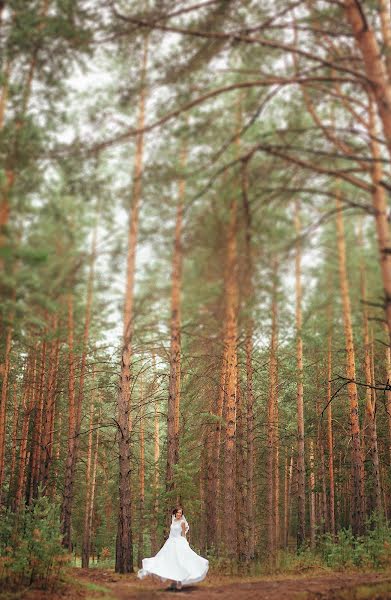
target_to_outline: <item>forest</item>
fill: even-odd
[[[165,598],[165,583],[136,578],[143,559],[156,555],[169,535],[172,510],[181,505],[190,527],[187,538],[192,549],[210,562],[206,581],[187,589],[196,598],[278,599],[391,598],[391,176],[391,6],[386,0],[0,0],[0,598],[5,600]]]

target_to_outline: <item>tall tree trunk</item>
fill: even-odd
[[[332,412],[331,391],[332,359],[332,336],[331,332],[332,328],[331,317],[330,315],[329,320],[328,348],[327,353],[327,437],[328,455],[329,459],[328,463],[329,471],[329,485],[330,487],[329,492],[330,496],[329,501],[329,510],[330,532],[334,539],[336,533],[335,520],[335,495],[334,472],[334,455],[333,432]]]
[[[254,410],[253,369],[252,359],[253,351],[253,328],[254,328],[251,305],[253,298],[253,262],[252,239],[252,222],[248,194],[248,182],[247,163],[244,163],[242,169],[242,191],[243,205],[245,220],[245,234],[246,282],[245,281],[247,310],[251,312],[246,321],[245,345],[246,365],[247,434],[247,467],[246,465],[248,491],[247,496],[247,515],[249,528],[248,535],[247,560],[253,559],[255,550],[255,539],[254,506],[255,502],[254,473],[254,463],[255,459],[254,442],[254,429],[255,425]]]
[[[315,500],[315,482],[314,459],[314,447],[313,440],[310,438],[309,443],[310,483],[310,543],[311,549],[315,549],[316,523]]]
[[[74,343],[74,316],[73,297],[72,293],[68,293],[67,299],[68,315],[68,349],[69,371],[68,396],[69,404],[67,453],[66,457],[63,498],[61,516],[61,529],[63,537],[63,545],[70,551],[72,550],[71,533],[71,523],[74,477],[76,421],[77,417],[76,411],[75,368]]]
[[[375,504],[375,508],[379,514],[382,512],[382,499],[380,479],[380,470],[377,439],[375,412],[375,404],[373,401],[373,391],[371,387],[375,383],[372,378],[371,357],[371,343],[369,334],[368,311],[366,288],[365,263],[364,265],[362,222],[359,237],[359,243],[362,249],[360,264],[360,286],[363,316],[363,331],[364,353],[364,370],[366,386],[366,410],[367,433],[364,429],[364,440],[367,435],[369,439],[370,456],[372,465],[371,482],[371,488],[374,492]]]
[[[360,2],[356,0],[344,0],[345,14],[353,33],[357,45],[362,55],[365,72],[371,86],[377,106],[378,111],[383,127],[384,136],[391,156],[391,85],[382,53],[377,41],[375,32],[369,24],[366,18]]]
[[[44,426],[40,471],[40,478],[43,488],[43,493],[46,494],[48,483],[49,475],[53,457],[53,443],[55,419],[56,388],[57,384],[60,352],[60,338],[57,330],[58,324],[56,315],[53,320],[53,330],[55,333],[55,337],[52,341],[51,345],[49,370],[47,386],[47,397]]]
[[[296,333],[297,355],[297,451],[298,509],[297,540],[297,545],[299,549],[305,542],[306,533],[305,530],[305,466],[304,409],[303,386],[303,348],[301,332],[302,328],[302,310],[301,306],[302,302],[301,265],[301,246],[300,237],[301,233],[300,212],[298,201],[295,204],[295,229],[297,238],[296,247],[295,272],[296,292]]]
[[[35,344],[34,351],[27,357],[22,404],[23,417],[22,424],[20,447],[19,465],[18,478],[15,499],[15,510],[18,511],[21,506],[23,496],[25,492],[26,472],[26,466],[29,458],[27,450],[30,420],[35,401],[35,382],[37,358],[36,354],[37,350],[37,344]]]
[[[139,208],[141,197],[141,186],[144,138],[142,131],[137,137],[131,211],[129,226],[127,264],[126,289],[124,315],[123,342],[121,361],[121,369],[118,396],[118,432],[119,454],[119,504],[118,525],[116,545],[116,561],[115,568],[116,572],[125,573],[133,572],[133,561],[131,515],[131,469],[130,446],[130,408],[131,386],[131,364],[134,321],[133,311],[135,263],[138,232]],[[141,76],[141,86],[138,122],[137,129],[142,130],[144,126],[145,114],[146,91],[145,86],[148,49],[148,36],[144,37],[144,49]]]
[[[86,481],[85,486],[86,492],[85,505],[84,526],[83,530],[82,553],[82,568],[89,568],[90,548],[90,521],[89,517],[90,509],[91,485],[91,475],[92,453],[93,437],[94,415],[94,393],[91,394],[90,409],[89,431],[88,436],[87,455],[86,476]]]
[[[40,469],[40,460],[42,445],[43,418],[44,408],[44,387],[46,367],[46,357],[47,343],[46,339],[43,339],[42,344],[41,359],[41,363],[38,382],[37,383],[38,387],[35,420],[31,451],[32,460],[31,463],[31,480],[29,501],[38,497],[38,493]],[[47,332],[45,331],[44,335],[46,336]]]
[[[236,419],[237,423],[236,440],[236,480],[237,484],[236,489],[236,513],[240,515],[237,525],[237,537],[238,559],[243,562],[246,560],[248,543],[248,519],[246,514],[247,500],[247,495],[248,491],[247,486],[246,461],[245,436],[245,425],[246,417],[243,397],[239,379],[237,385],[237,410]]]
[[[388,343],[385,348],[385,365],[388,385],[389,389],[386,390],[386,409],[388,425],[388,442],[389,462],[391,466],[391,386],[391,349]],[[383,326],[388,337],[389,332],[387,323]]]
[[[172,502],[175,488],[174,471],[179,459],[179,423],[180,401],[181,361],[181,341],[180,337],[181,321],[181,301],[180,296],[181,288],[183,255],[182,240],[182,225],[185,194],[185,180],[180,178],[178,188],[178,199],[175,232],[172,272],[171,315],[171,328],[169,391],[167,419],[167,455],[166,488],[168,494],[168,503]],[[181,167],[184,168],[186,164],[186,149],[183,145],[181,153]]]
[[[219,385],[216,401],[215,415],[217,419],[212,431],[211,458],[208,473],[208,486],[207,495],[209,504],[207,512],[206,533],[206,541],[208,547],[218,547],[221,541],[221,519],[218,515],[218,510],[220,503],[222,487],[219,467],[220,463],[222,439],[222,423],[223,413],[226,396],[226,376],[227,372],[226,343],[225,339],[226,335],[226,324],[224,319],[223,330],[223,354],[221,362]]]
[[[236,239],[237,229],[237,203],[235,199],[230,202],[229,225],[227,234],[226,267],[224,280],[225,294],[226,354],[227,369],[226,374],[226,397],[227,401],[226,408],[225,449],[224,458],[224,493],[225,497],[223,525],[225,548],[229,557],[234,558],[237,554],[237,526],[235,506],[235,489],[236,485],[235,470],[236,430],[237,356],[237,336],[238,302],[237,261],[237,243]]]
[[[276,561],[276,521],[277,507],[275,506],[276,498],[275,488],[278,476],[276,472],[276,419],[277,397],[277,347],[278,343],[277,306],[277,273],[276,264],[274,261],[273,270],[273,281],[271,315],[272,319],[271,324],[271,336],[269,360],[269,389],[267,415],[267,491],[268,543],[268,551],[271,566],[274,566]]]
[[[158,539],[157,534],[159,518],[159,465],[160,449],[159,426],[159,409],[158,396],[156,395],[154,399],[154,461],[153,494],[154,492],[153,501],[153,519],[151,535],[151,546],[152,554],[155,555],[158,549]],[[156,377],[156,368],[154,367],[154,377]],[[155,357],[154,359],[154,364],[155,366]],[[154,387],[154,393],[155,391],[155,385]]]
[[[289,462],[288,459],[289,455],[287,450],[286,462],[285,483],[284,506],[284,544],[285,548],[288,548],[289,535],[290,517],[290,505],[292,484],[293,472],[293,459],[294,453],[292,447]]]
[[[383,173],[380,148],[377,139],[376,120],[375,116],[374,103],[372,99],[372,95],[369,95],[369,123],[368,132],[370,136],[370,142],[371,152],[373,159],[371,173],[372,182],[374,187],[372,195],[372,204],[374,211],[377,240],[384,293],[385,311],[385,315],[388,326],[389,336],[391,343],[391,242],[388,219],[388,210],[386,192],[382,184]]]
[[[144,553],[144,520],[145,498],[145,453],[144,430],[144,400],[143,379],[141,374],[140,387],[140,441],[139,450],[140,448],[139,465],[139,507],[138,550],[138,565],[141,569]]]
[[[336,198],[337,217],[336,221],[337,229],[337,240],[339,264],[339,273],[345,335],[346,355],[346,376],[349,382],[347,387],[350,409],[350,429],[352,442],[351,453],[353,486],[351,504],[351,522],[353,533],[358,536],[364,532],[364,467],[362,458],[360,430],[358,408],[358,398],[356,380],[355,357],[351,316],[351,309],[347,275],[345,241],[341,202],[338,190]]]
[[[18,443],[17,435],[19,427],[19,403],[17,393],[17,383],[14,381],[13,413],[12,428],[12,434],[11,438],[12,442],[11,458],[10,479],[8,497],[8,506],[10,506],[11,510],[15,510],[13,504],[15,496],[15,488],[16,462],[16,458]]]
[[[5,449],[6,427],[7,407],[8,383],[10,368],[10,360],[12,336],[12,327],[8,325],[7,329],[5,347],[5,355],[3,375],[0,403],[0,507],[2,503],[5,465]]]

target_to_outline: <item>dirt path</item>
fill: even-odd
[[[340,573],[310,576],[268,578],[244,580],[211,576],[199,585],[186,587],[180,592],[172,592],[163,584],[149,580],[139,581],[134,575],[120,576],[113,572],[95,569],[88,570],[74,569],[75,576],[87,589],[87,599],[122,600],[168,600],[172,597],[193,600],[370,600],[391,600],[391,573],[344,574]]]

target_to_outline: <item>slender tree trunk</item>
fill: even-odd
[[[43,446],[42,441],[43,424],[44,402],[44,387],[46,367],[46,360],[47,342],[45,338],[42,342],[41,361],[38,383],[37,383],[38,387],[34,428],[34,432],[32,441],[31,454],[32,459],[31,464],[31,480],[29,501],[31,502],[33,498],[37,498],[39,485],[40,465],[41,450]],[[46,331],[44,335],[48,334]]]
[[[12,329],[9,325],[7,329],[5,347],[5,356],[3,376],[0,403],[0,507],[2,503],[4,479],[5,467],[5,449],[6,427],[7,407],[8,383],[10,367],[10,360],[12,336]]]
[[[391,466],[391,388],[386,390],[386,408],[388,427],[388,445],[389,459],[389,463]],[[391,347],[387,344],[385,348],[385,363],[387,378],[387,382],[390,387],[391,385]],[[384,329],[388,337],[389,332],[387,324],[385,324]]]
[[[130,420],[131,368],[132,346],[134,322],[133,307],[135,262],[138,232],[139,206],[141,198],[141,186],[144,138],[141,132],[137,137],[132,199],[128,239],[127,272],[124,317],[123,344],[121,362],[121,368],[118,397],[118,432],[119,454],[119,504],[118,525],[116,547],[116,561],[115,568],[116,572],[125,573],[133,572],[133,561],[131,515],[131,495]],[[138,123],[138,129],[142,130],[144,126],[146,94],[145,86],[148,49],[148,36],[144,37],[144,50],[141,77],[141,86]]]
[[[95,444],[93,466],[92,472],[91,487],[90,497],[89,512],[89,518],[88,529],[91,540],[92,532],[93,518],[96,484],[97,472],[99,449],[99,435],[100,431],[99,426],[96,431]],[[101,413],[99,409],[98,416],[98,424],[100,423],[101,417]],[[90,547],[90,539],[89,541],[89,549]]]
[[[153,519],[151,535],[151,540],[152,554],[155,555],[158,549],[158,536],[157,536],[159,517],[159,465],[160,449],[159,426],[159,406],[157,395],[154,399],[154,466],[153,491],[154,495],[153,500]],[[156,376],[156,368],[154,367],[155,378]],[[154,391],[155,393],[155,386]]]
[[[211,460],[209,465],[208,490],[207,494],[209,503],[207,513],[206,536],[208,548],[213,546],[218,547],[221,541],[221,520],[218,516],[218,507],[220,506],[221,490],[221,483],[219,466],[220,462],[221,448],[222,441],[221,440],[223,411],[226,397],[226,379],[227,367],[225,334],[226,326],[224,321],[223,330],[223,354],[221,362],[220,378],[215,413],[217,420],[212,432],[212,447]]]
[[[30,419],[33,409],[35,401],[35,387],[36,365],[37,359],[36,355],[37,347],[36,343],[33,353],[27,357],[23,397],[22,404],[23,417],[22,424],[20,447],[19,468],[17,485],[15,499],[15,510],[18,511],[21,506],[23,496],[25,491],[26,473],[26,466],[29,458],[27,450]]]
[[[346,354],[346,376],[349,381],[347,387],[350,409],[350,429],[352,442],[351,451],[353,486],[351,505],[351,522],[353,533],[358,536],[364,532],[364,468],[362,459],[359,418],[358,411],[358,399],[356,381],[355,359],[352,324],[351,319],[351,309],[347,275],[345,242],[341,203],[338,191],[336,197],[337,219],[337,239],[339,263],[339,269],[341,296],[343,311],[343,318],[345,334]]]
[[[330,532],[334,539],[336,533],[335,522],[335,495],[334,472],[334,455],[333,432],[332,412],[331,391],[332,359],[332,350],[331,317],[329,317],[329,322],[330,332],[328,335],[327,368],[327,441],[329,462],[328,460],[330,494],[329,505]]]
[[[172,270],[171,320],[170,368],[169,383],[169,393],[167,417],[167,455],[166,488],[169,504],[173,499],[172,494],[175,488],[174,471],[179,459],[179,423],[180,401],[181,361],[181,341],[180,337],[181,321],[181,302],[180,295],[182,275],[183,250],[182,245],[182,231],[183,211],[185,195],[185,182],[182,177],[179,182],[177,211]],[[183,146],[181,154],[181,167],[184,168],[186,164],[186,148]]]
[[[11,438],[12,442],[11,459],[10,478],[8,498],[8,506],[11,506],[11,510],[15,510],[13,505],[15,494],[14,486],[16,471],[16,458],[18,443],[17,436],[19,425],[19,403],[17,395],[17,383],[14,381],[13,413],[12,428],[12,436]]]
[[[297,467],[298,489],[298,513],[297,536],[297,545],[299,549],[305,542],[306,533],[305,530],[305,459],[304,436],[304,409],[303,386],[303,347],[301,334],[302,324],[302,310],[301,306],[302,300],[301,267],[301,246],[300,237],[301,233],[300,212],[298,201],[295,204],[295,229],[297,238],[296,247],[295,273],[296,287],[296,332],[297,354],[297,425],[298,429],[297,446]]]
[[[247,487],[246,464],[245,435],[245,424],[246,416],[244,408],[244,401],[239,381],[237,382],[237,410],[236,419],[237,423],[236,440],[236,513],[242,516],[238,519],[237,534],[237,539],[238,557],[240,561],[244,562],[247,556],[248,538],[248,521],[245,515],[245,510],[247,506],[247,495],[248,491]]]
[[[243,207],[245,219],[245,237],[246,279],[245,285],[246,291],[246,298],[247,310],[251,311],[246,323],[245,345],[246,365],[246,388],[247,410],[247,467],[246,465],[248,490],[247,497],[247,515],[249,527],[248,536],[247,560],[253,559],[255,550],[255,541],[254,506],[255,502],[254,469],[255,454],[254,449],[254,430],[255,426],[254,407],[253,376],[253,366],[252,362],[253,350],[253,327],[252,306],[254,289],[253,282],[253,262],[252,239],[252,222],[248,194],[248,183],[247,162],[242,167],[242,189]]]
[[[310,438],[309,443],[310,483],[310,541],[311,549],[315,549],[316,523],[315,498],[315,482],[314,459],[314,449],[313,440]]]
[[[145,491],[145,452],[144,429],[144,399],[143,380],[141,374],[140,389],[140,440],[139,475],[139,514],[138,559],[138,565],[141,569],[144,553],[144,525]]]
[[[277,273],[276,265],[274,262],[273,271],[273,282],[271,316],[272,317],[271,328],[271,334],[269,366],[269,388],[267,418],[267,502],[268,528],[268,550],[271,567],[275,566],[276,558],[276,516],[277,514],[275,485],[277,485],[276,458],[276,420],[277,398],[277,348],[278,342],[277,338],[278,334],[277,317]]]
[[[293,471],[293,459],[294,453],[292,447],[290,455],[289,466],[288,468],[288,453],[286,459],[286,466],[285,489],[285,499],[284,522],[284,543],[286,549],[288,546],[289,537],[290,515],[291,491],[292,487]]]
[[[371,344],[369,335],[368,312],[364,258],[362,249],[360,265],[360,282],[363,317],[364,366],[366,388],[366,429],[369,431],[364,431],[364,439],[368,435],[371,461],[372,465],[371,489],[373,489],[375,501],[375,507],[379,514],[382,512],[382,505],[378,448],[375,415],[375,404],[373,401],[373,391],[370,387],[375,384],[372,377],[371,358]],[[361,227],[359,243],[363,248],[363,242],[362,227]]]
[[[68,349],[69,371],[68,396],[69,404],[67,453],[65,467],[65,475],[63,497],[61,519],[61,529],[63,537],[63,545],[70,551],[72,550],[71,533],[71,523],[73,492],[73,483],[74,473],[76,422],[77,416],[76,412],[75,369],[74,344],[74,319],[73,296],[69,292],[67,297],[68,317]]]
[[[94,393],[91,394],[90,409],[89,431],[88,436],[87,455],[86,476],[86,482],[85,486],[86,492],[83,536],[82,549],[82,568],[89,568],[90,548],[90,536],[91,534],[89,525],[90,525],[89,515],[90,509],[91,485],[91,475],[92,453],[93,437],[94,415]]]
[[[58,376],[60,341],[57,329],[57,316],[53,320],[53,328],[56,337],[53,340],[51,346],[49,372],[47,386],[47,398],[42,446],[40,472],[40,478],[43,488],[43,493],[46,494],[49,476],[53,455],[53,440],[55,421],[56,388]]]
[[[225,286],[226,358],[227,362],[226,381],[226,396],[227,400],[226,409],[225,451],[224,458],[224,493],[225,497],[224,508],[224,538],[227,555],[233,558],[237,556],[237,527],[235,505],[235,489],[236,485],[235,470],[236,429],[237,357],[237,330],[238,308],[237,259],[237,243],[236,239],[237,227],[237,203],[235,199],[231,201],[230,208],[229,224],[227,236],[226,267],[224,282]]]

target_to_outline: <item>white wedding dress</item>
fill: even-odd
[[[156,555],[150,558],[144,558],[142,561],[142,568],[137,572],[140,579],[148,575],[153,575],[164,581],[169,580],[179,582],[183,585],[190,585],[202,581],[206,576],[209,566],[208,560],[195,553],[191,548],[185,536],[182,535],[182,523],[185,522],[186,532],[188,531],[189,527],[185,518],[178,520],[173,517],[169,537]]]

